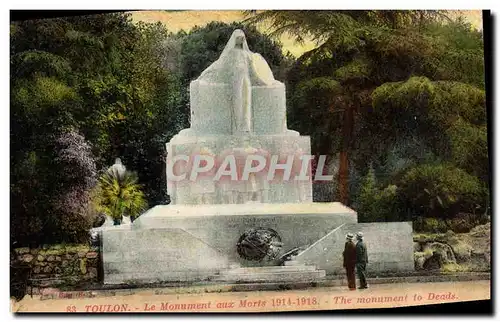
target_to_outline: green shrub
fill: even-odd
[[[374,171],[371,168],[366,177],[362,180],[362,184],[360,194],[358,198],[358,218],[360,222],[381,222],[398,221],[403,218],[402,214],[406,214],[399,199],[397,186],[393,185],[389,185],[383,189],[376,187]]]
[[[444,233],[448,230],[448,226],[445,220],[444,220],[437,218],[426,218],[424,221],[424,225],[425,229],[427,232],[440,233]]]
[[[457,233],[468,233],[473,228],[479,225],[486,223],[483,215],[477,215],[466,213],[459,213],[455,218],[448,220],[448,224],[451,230]]]
[[[439,232],[439,223],[438,219],[434,218],[425,218],[424,221],[424,230],[428,232],[432,232],[436,233]]]
[[[427,218],[423,217],[417,217],[413,222],[413,226],[415,231],[419,232],[434,233],[444,233],[448,231],[449,227],[446,221],[442,219],[438,218],[430,217]]]
[[[487,203],[488,192],[479,179],[452,165],[448,164],[423,164],[410,169],[404,174],[399,183],[400,191],[400,196],[404,202],[412,211],[420,216],[427,217],[445,218],[449,219],[454,217],[461,212],[471,213],[485,211],[481,207]]]
[[[424,218],[420,216],[413,219],[413,228],[414,232],[425,232],[423,228],[423,226]]]
[[[462,272],[467,272],[471,271],[471,267],[470,264],[463,264],[451,263],[447,263],[442,266],[441,271],[445,273]]]
[[[472,228],[483,224],[487,222],[484,215],[477,215],[465,213],[459,213],[456,217],[449,219],[445,219],[433,217],[424,217],[420,216],[415,218],[413,221],[413,227],[416,232],[437,233],[445,233],[451,231],[454,233],[466,233],[470,232]]]
[[[457,233],[466,233],[470,231],[474,226],[474,225],[463,218],[455,218],[448,221],[451,230]]]

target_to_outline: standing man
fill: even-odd
[[[358,231],[357,236],[358,241],[356,245],[356,269],[358,276],[360,280],[360,285],[359,289],[364,289],[368,288],[366,280],[366,266],[368,262],[367,248],[363,240],[363,233]]]
[[[356,256],[356,246],[354,242],[354,236],[351,232],[346,235],[346,241],[344,250],[343,255],[343,266],[346,270],[346,273],[348,282],[348,286],[350,290],[356,290],[355,271],[355,267],[357,259]]]

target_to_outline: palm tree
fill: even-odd
[[[334,10],[270,10],[258,12],[254,10],[245,11],[246,18],[245,23],[252,24],[257,24],[262,23],[267,24],[270,36],[278,37],[286,33],[300,43],[304,42],[307,38],[320,44],[334,37],[343,36],[354,33],[356,29],[365,28],[368,26],[377,27],[383,27],[391,29],[398,29],[410,26],[422,26],[431,21],[451,21],[446,10]]]
[[[147,203],[138,181],[138,177],[136,173],[128,171],[121,164],[117,158],[117,163],[105,172],[99,179],[96,196],[96,205],[99,210],[106,215],[114,219],[115,223],[120,221],[124,215],[134,218],[140,215],[147,207]]]

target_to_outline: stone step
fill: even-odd
[[[292,260],[290,261],[285,261],[284,264],[286,266],[299,266],[304,264],[298,261]]]
[[[297,271],[303,272],[308,271],[315,271],[316,267],[312,265],[301,265],[299,266],[274,266],[252,267],[243,267],[235,268],[223,271],[219,274],[224,275],[245,274],[266,273],[292,272]]]
[[[313,271],[300,271],[278,272],[253,273],[245,274],[239,274],[217,275],[210,279],[213,281],[238,282],[280,282],[287,281],[294,282],[314,281],[319,280],[325,278],[326,274],[325,270],[317,270]]]
[[[169,260],[165,261],[162,257],[160,260],[152,261],[144,261],[140,260],[136,261],[108,262],[105,262],[101,265],[105,274],[114,273],[148,273],[177,272],[195,272],[212,271],[217,272],[223,269],[227,269],[228,266],[222,263],[219,267],[213,267],[216,265],[212,265],[212,267],[200,268],[195,261],[181,261]]]
[[[126,284],[133,285],[137,284],[160,283],[167,281],[174,282],[191,282],[208,280],[208,277],[213,276],[217,272],[208,270],[206,271],[162,271],[140,272],[133,272],[105,273],[104,284]]]

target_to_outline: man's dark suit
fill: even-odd
[[[363,240],[358,240],[358,241],[356,245],[356,269],[358,276],[360,280],[360,288],[367,288],[366,275],[366,265],[368,262],[367,248]]]
[[[347,279],[348,281],[348,285],[350,289],[356,289],[355,273],[356,257],[356,247],[353,241],[347,241],[345,244],[345,248],[343,254],[343,266],[346,270]]]

